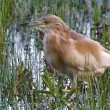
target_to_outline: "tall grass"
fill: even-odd
[[[83,85],[79,84],[77,90],[66,94],[64,94],[62,90],[63,86],[69,87],[67,83],[63,83],[69,81],[67,77],[62,75],[62,77],[55,77],[46,70],[44,72],[44,65],[42,57],[43,56],[42,51],[42,42],[41,38],[42,34],[34,30],[32,30],[27,27],[20,25],[27,22],[28,22],[32,19],[36,19],[43,15],[50,14],[54,14],[60,17],[72,28],[78,32],[82,33],[102,43],[106,48],[110,48],[108,35],[110,26],[110,18],[108,13],[110,13],[109,8],[110,1],[103,1],[100,7],[99,2],[95,0],[91,0],[87,2],[86,0],[68,0],[70,1],[64,0],[23,0],[25,1],[17,0],[1,0],[0,3],[0,110],[23,110],[21,109],[28,110],[61,110],[65,109],[70,110],[110,110],[110,73],[108,69],[105,75],[97,78],[93,77],[88,79],[88,85]]]

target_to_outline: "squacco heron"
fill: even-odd
[[[64,23],[62,19],[54,15],[46,15],[35,21],[30,22],[29,25],[33,27],[38,29],[44,33],[43,44],[44,56],[48,64],[59,71],[68,75],[72,81],[73,85],[77,86],[77,80],[81,80],[84,77],[88,75],[99,76],[103,74],[106,69],[110,67],[110,52],[106,49],[98,42],[86,37],[85,35],[78,33],[73,30],[68,26]]]

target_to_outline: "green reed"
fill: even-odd
[[[98,2],[95,0],[91,0],[91,5],[83,0],[76,0],[78,1],[70,0],[23,0],[25,1],[19,0],[1,0],[0,3],[0,99],[1,97],[0,104],[0,110],[8,110],[10,107],[16,110],[20,110],[19,102],[23,102],[24,109],[29,109],[34,110],[35,109],[42,110],[46,109],[53,110],[60,110],[64,108],[69,110],[73,109],[80,110],[85,110],[89,109],[94,110],[110,110],[110,73],[108,69],[105,75],[97,78],[88,78],[88,86],[86,89],[84,85],[78,87],[76,91],[75,90],[76,96],[71,100],[70,100],[73,94],[73,92],[68,93],[64,94],[62,90],[62,83],[66,76],[61,77],[58,81],[56,85],[53,83],[54,77],[46,71],[44,75],[38,73],[38,69],[37,67],[34,74],[32,70],[36,65],[31,65],[32,58],[29,49],[25,57],[25,63],[15,54],[15,50],[12,44],[13,37],[18,37],[13,35],[15,31],[15,24],[21,36],[26,32],[29,36],[33,36],[35,40],[36,53],[36,57],[42,50],[42,41],[40,38],[41,34],[37,31],[32,31],[27,27],[23,26],[25,27],[19,26],[23,23],[29,22],[32,18],[36,19],[47,14],[54,14],[62,18],[70,27],[79,32],[86,34],[87,32],[87,23],[91,20],[94,21],[90,30],[90,37],[102,43],[105,47],[110,48],[108,41],[108,35],[110,23],[110,18],[106,18],[105,16],[107,12],[108,8],[107,2],[103,1],[101,7],[98,7]],[[33,81],[33,74],[36,75],[36,81]],[[39,56],[36,60],[41,59]],[[93,12],[89,9],[92,8]],[[101,28],[99,27],[101,23]],[[27,62],[27,58],[29,58],[28,60]],[[84,31],[85,27],[86,30]],[[42,82],[41,78],[42,76]]]

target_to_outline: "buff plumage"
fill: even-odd
[[[88,75],[99,76],[103,74],[106,69],[110,67],[110,54],[108,50],[107,50],[98,42],[88,38],[84,35],[78,33],[71,29],[64,23],[62,19],[54,15],[48,15],[41,18],[37,21],[32,22],[31,21],[30,26],[36,27],[41,31],[44,33],[43,43],[44,55],[45,58],[49,65],[53,67],[63,73],[67,74],[73,82],[75,85],[77,81],[78,80],[76,79],[81,80],[84,79],[82,78]]]

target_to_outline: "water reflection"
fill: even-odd
[[[34,36],[28,33],[21,33],[20,35],[20,32],[14,32],[16,33],[12,36],[14,36],[12,41],[14,42],[14,56],[16,56],[18,62],[16,63],[20,64],[18,63],[23,62],[24,65],[25,63],[26,68],[28,68],[32,70],[34,82],[41,82],[40,84],[42,83],[41,78],[42,72],[44,68],[43,55],[43,51],[39,51],[36,47],[35,45],[36,45],[35,37],[37,37],[35,34]]]

